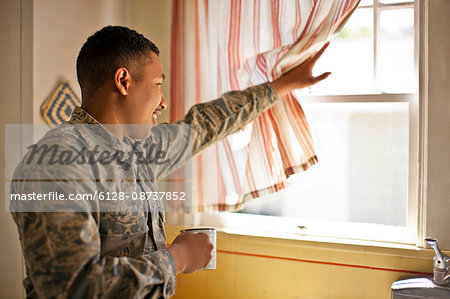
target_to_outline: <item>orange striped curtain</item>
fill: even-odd
[[[213,99],[228,91],[242,89],[275,79],[304,61],[339,31],[358,4],[358,0],[173,0],[171,59],[171,121],[180,120],[192,105]],[[306,170],[318,161],[314,151],[312,139],[307,121],[298,99],[291,93],[245,128],[206,150],[192,160],[193,183],[192,212],[238,210],[247,200],[278,191],[287,186],[287,178],[294,173]]]

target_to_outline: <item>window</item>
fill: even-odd
[[[289,179],[291,186],[277,193],[247,203],[244,210],[237,213],[222,213],[220,217],[225,226],[287,232],[297,234],[315,235],[408,243],[416,243],[417,223],[417,167],[418,130],[417,109],[417,23],[415,15],[415,3],[411,1],[377,0],[363,0],[341,32],[333,41],[314,69],[318,74],[330,70],[333,76],[309,89],[299,91],[301,102],[311,127],[319,163],[307,171],[293,176]]]

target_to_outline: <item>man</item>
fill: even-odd
[[[160,201],[149,200],[137,201],[130,197],[156,191],[156,181],[208,146],[246,125],[290,91],[312,85],[326,78],[329,72],[313,78],[312,68],[326,46],[305,62],[273,82],[225,94],[217,100],[193,106],[184,118],[174,126],[157,124],[157,118],[168,105],[161,89],[164,77],[158,48],[142,35],[125,27],[108,26],[90,36],[80,51],[77,61],[77,73],[82,92],[82,106],[75,109],[68,123],[49,131],[25,156],[16,169],[10,194],[47,194],[58,191],[66,196],[77,194],[95,194],[96,201],[73,201],[59,211],[54,202],[46,206],[49,210],[42,209],[46,202],[38,202],[39,206],[20,206],[13,211],[13,219],[17,225],[25,260],[27,276],[24,283],[28,297],[121,298],[168,298],[175,293],[176,274],[197,272],[206,266],[211,258],[212,246],[206,234],[181,234],[166,248],[163,207]],[[118,194],[119,200],[103,201],[104,197]],[[153,151],[159,153],[155,159],[150,158]],[[72,153],[78,153],[73,160]]]

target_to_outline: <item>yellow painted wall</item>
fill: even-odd
[[[394,272],[387,269],[402,271],[432,272],[432,259],[434,252],[428,249],[411,250],[312,242],[232,235],[218,232],[217,245],[217,270],[202,271],[194,274],[182,274],[177,277],[176,299],[195,298],[210,298],[214,299],[225,298],[267,299],[320,298],[342,298],[346,299],[357,298],[390,298],[390,288],[392,283],[399,279],[416,275],[403,272]],[[166,231],[169,244],[176,237],[181,227],[167,226]],[[238,253],[272,256],[268,257],[242,255]],[[333,264],[358,265],[365,268],[360,268]],[[284,260],[271,257],[291,258],[295,260]]]

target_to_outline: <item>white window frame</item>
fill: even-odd
[[[423,239],[425,232],[423,189],[424,172],[423,153],[425,139],[418,135],[424,130],[423,120],[419,121],[419,108],[425,109],[419,106],[419,93],[400,93],[400,94],[380,92],[376,94],[354,95],[302,95],[302,103],[317,102],[350,103],[388,102],[409,102],[409,145],[408,196],[407,227],[399,227],[375,224],[347,223],[329,221],[298,219],[281,217],[232,213],[228,212],[212,213],[202,213],[187,215],[169,215],[169,223],[198,226],[214,226],[228,233],[253,236],[273,237],[288,239],[306,240],[353,244],[378,243],[382,244],[393,243],[403,246],[423,246]],[[375,85],[378,89],[377,78],[377,41],[379,37],[379,13],[381,9],[414,8],[414,49],[414,65],[416,82],[424,77],[423,61],[419,70],[419,45],[423,51],[424,43],[424,10],[424,0],[418,0],[404,3],[388,4],[379,3],[380,0],[374,0],[374,4],[369,6],[361,6],[361,8],[374,8],[374,75]],[[423,83],[419,81],[418,87],[423,89]]]

